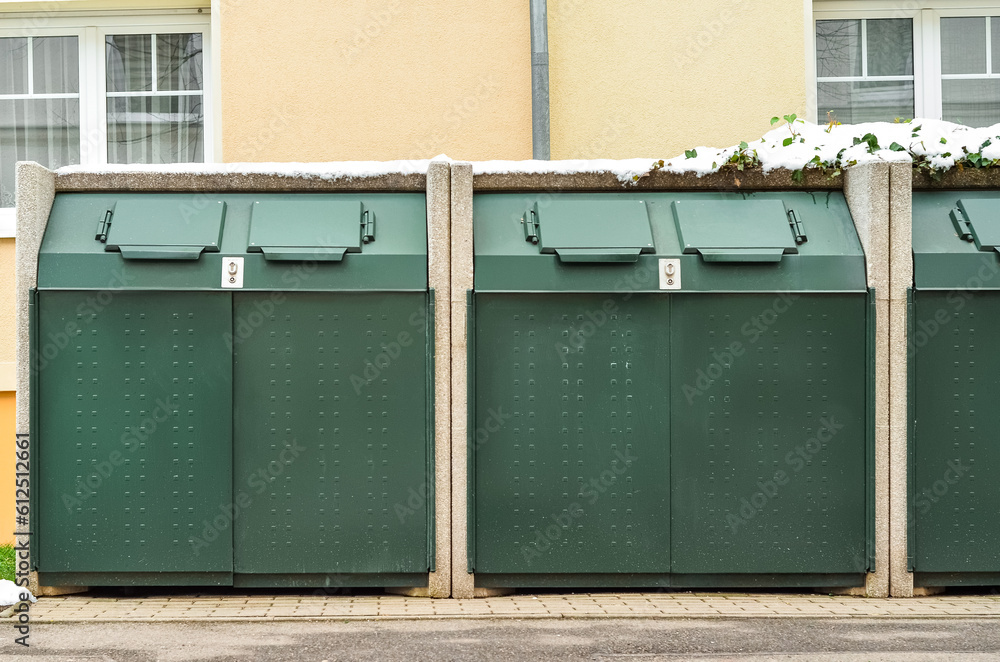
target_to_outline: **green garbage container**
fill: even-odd
[[[426,211],[424,194],[131,194],[106,192],[57,194],[39,255],[38,285],[32,305],[33,412],[35,491],[33,555],[43,585],[425,586],[433,560],[431,498],[413,504],[409,492],[432,493],[430,358],[432,292],[428,289]]]
[[[475,282],[470,298],[469,570],[484,587],[737,586],[859,586],[873,563],[872,295],[866,287],[864,254],[842,193],[541,193],[479,193],[474,196]]]
[[[909,558],[915,586],[1000,585],[1000,530],[996,522],[1000,491],[1000,446],[995,442],[1000,413],[993,400],[1000,384],[1000,269],[997,250],[1000,245],[1000,193],[993,191],[916,191],[913,195],[913,235],[914,283],[909,310],[910,391]]]

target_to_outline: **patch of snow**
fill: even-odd
[[[9,606],[20,602],[22,594],[26,594],[30,602],[36,602],[36,599],[27,588],[21,587],[9,580],[5,579],[0,579],[0,606]]]
[[[747,166],[759,165],[765,173],[778,169],[799,170],[812,167],[841,168],[872,161],[895,162],[921,162],[936,170],[948,170],[971,154],[981,154],[983,163],[1000,159],[1000,124],[983,128],[972,128],[943,121],[918,118],[908,122],[878,122],[843,125],[816,124],[799,120],[790,125],[783,122],[753,142],[722,148],[700,146],[670,159],[531,161],[492,161],[473,163],[474,174],[566,174],[611,172],[623,183],[633,182],[657,169],[676,174],[693,174],[700,177],[717,171],[738,154]]]
[[[610,172],[615,174],[620,181],[631,181],[634,176],[640,176],[649,172],[653,158],[635,158],[624,160],[601,159],[583,160],[541,160],[507,161],[500,160],[473,162],[473,174],[561,174],[565,175]]]
[[[914,162],[935,171],[949,170],[974,154],[982,166],[1000,160],[1000,124],[982,128],[972,128],[943,121],[917,118],[908,122],[879,122],[842,125],[815,124],[797,119],[791,124],[781,123],[759,139],[723,148],[700,146],[669,159],[639,158],[621,160],[603,159],[542,161],[537,160],[511,161],[500,160],[472,162],[473,174],[557,174],[612,173],[623,183],[635,182],[658,168],[670,173],[702,176],[715,172],[735,158],[746,166],[759,166],[766,173],[776,169],[798,170],[815,167],[838,169],[872,161],[897,162]],[[397,173],[425,174],[430,160],[308,163],[248,163],[147,165],[67,166],[56,170],[60,175],[81,172],[107,174],[137,172],[202,174],[232,174],[245,173],[328,180],[363,178]],[[442,153],[432,160],[453,162]]]

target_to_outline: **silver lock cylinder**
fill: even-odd
[[[681,290],[681,268],[679,259],[660,259],[658,268],[659,272],[659,288],[662,290]]]
[[[224,257],[222,263],[222,280],[221,284],[222,288],[233,289],[239,289],[243,288],[244,261],[244,257]]]

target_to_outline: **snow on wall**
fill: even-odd
[[[880,122],[851,125],[819,125],[796,119],[791,124],[783,122],[756,141],[722,148],[700,146],[670,159],[649,159],[569,161],[488,161],[473,164],[475,174],[536,173],[571,174],[593,172],[612,172],[624,183],[636,181],[653,170],[661,169],[669,173],[705,175],[716,171],[726,164],[761,167],[765,173],[775,169],[800,170],[807,167],[838,169],[870,161],[911,161],[933,170],[948,170],[958,163],[978,165],[1000,165],[992,162],[1000,159],[1000,124],[985,128],[972,128],[937,120],[916,119],[897,123]]]
[[[646,158],[539,161],[473,161],[473,174],[547,174],[612,173],[624,184],[637,181],[651,172],[660,169],[670,173],[704,175],[717,171],[726,164],[742,167],[761,167],[765,173],[775,169],[801,170],[805,168],[823,168],[835,170],[870,161],[908,161],[933,172],[959,167],[981,167],[1000,164],[1000,124],[984,128],[971,128],[939,120],[921,119],[895,123],[881,122],[851,125],[810,123],[794,118],[791,123],[780,122],[760,139],[722,148],[700,146],[669,159]],[[200,174],[246,173],[333,180],[373,177],[393,173],[425,174],[431,160],[316,163],[251,163],[146,165],[68,166],[56,170],[59,175],[79,172],[102,173],[150,172]],[[432,160],[451,161],[447,156],[441,155]]]

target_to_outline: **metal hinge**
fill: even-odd
[[[361,237],[362,243],[367,244],[373,242],[375,239],[375,225],[376,221],[374,212],[365,209],[362,214],[361,223]]]
[[[95,240],[96,240],[106,244],[108,232],[111,226],[111,222],[113,214],[113,210],[107,210],[103,219],[99,221],[96,233]]]
[[[538,244],[539,240],[539,231],[540,227],[537,207],[537,203],[533,208],[527,210],[521,220],[523,227],[525,236],[525,240],[534,244]]]
[[[961,239],[971,242],[974,241],[971,225],[971,221],[967,218],[959,207],[952,209],[949,215],[952,221],[956,231]]]
[[[789,209],[787,213],[789,224],[792,230],[796,244],[802,244],[807,242],[807,238],[802,224],[794,210]]]

